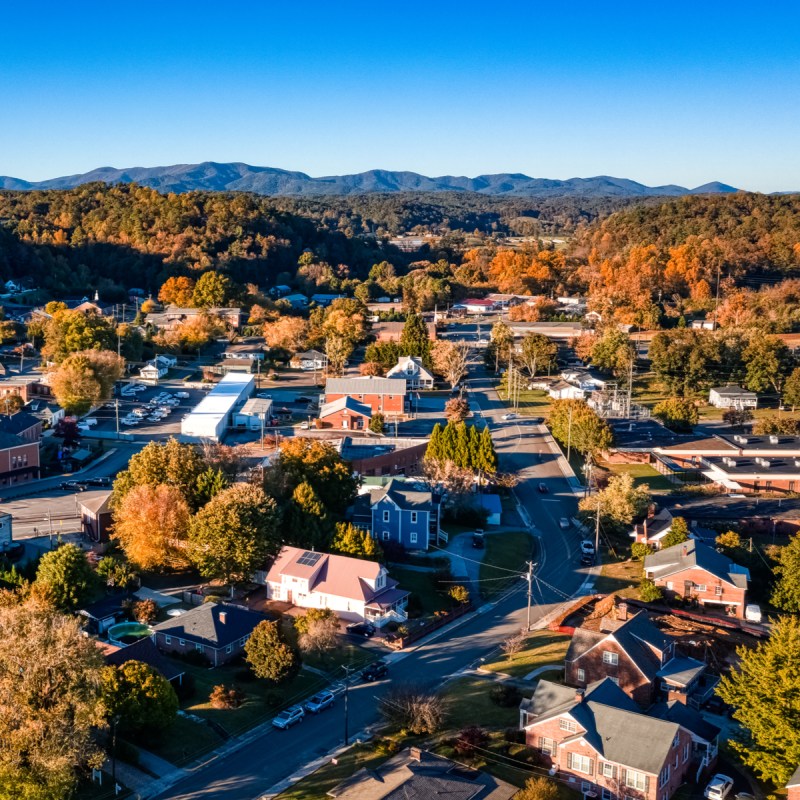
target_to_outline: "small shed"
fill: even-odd
[[[111,491],[92,491],[81,495],[79,501],[82,531],[94,542],[107,542],[109,538],[109,531],[112,526],[112,516],[110,505]]]
[[[500,496],[496,494],[479,494],[478,501],[481,507],[488,512],[487,525],[493,526],[497,526],[501,525],[502,507]]]

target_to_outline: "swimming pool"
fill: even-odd
[[[137,622],[124,622],[111,626],[108,630],[107,634],[110,642],[114,644],[123,645],[133,644],[140,639],[145,638],[151,635],[152,629],[148,625]]]

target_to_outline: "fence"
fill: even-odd
[[[407,646],[436,630],[443,627],[458,618],[473,610],[472,603],[467,603],[459,606],[446,614],[436,617],[431,621],[402,637],[397,637],[391,640],[387,638],[386,644],[392,648],[398,650],[402,650]]]

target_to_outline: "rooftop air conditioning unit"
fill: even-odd
[[[777,445],[779,442],[779,437],[776,435],[770,435],[769,440],[770,444]]]
[[[747,437],[742,435],[738,434],[734,436],[734,439],[737,443],[742,444],[747,444]]]

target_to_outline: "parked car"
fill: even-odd
[[[549,491],[548,487],[544,482],[540,482],[538,485],[538,491],[541,493],[545,494],[549,493]]]
[[[71,480],[60,483],[60,489],[68,491],[77,491],[81,492],[86,490],[86,483],[74,480]]]
[[[111,485],[111,478],[106,476],[102,477],[98,477],[90,478],[85,482],[88,484],[94,486],[106,487]]]
[[[296,705],[288,708],[278,714],[272,721],[273,726],[282,730],[287,729],[296,723],[302,721],[305,716],[305,711],[301,706]]]
[[[180,392],[176,392],[175,397],[176,397],[180,399],[189,399],[191,395],[187,392],[183,391],[178,391]]]
[[[9,562],[13,563],[19,560],[23,555],[25,550],[23,541],[13,541],[15,542],[5,543],[0,552]]]
[[[388,665],[384,661],[380,660],[370,665],[362,671],[361,676],[364,681],[371,682],[377,681],[382,679],[388,677],[389,671]]]
[[[303,421],[300,425],[300,429],[304,430],[308,430],[309,429],[309,425],[308,421]]]
[[[733,788],[733,779],[723,774],[719,773],[714,775],[704,791],[704,797],[708,800],[724,800]]]
[[[592,554],[582,554],[580,560],[580,565],[584,567],[589,567],[594,566],[595,562],[595,556]]]
[[[476,549],[484,549],[485,545],[485,536],[483,530],[476,530],[472,536],[472,547]]]
[[[272,399],[272,395],[267,393],[258,393],[256,396],[261,399]]]
[[[311,713],[318,713],[332,706],[335,701],[335,697],[333,693],[326,690],[316,694],[305,704],[305,710]]]
[[[516,414],[512,413],[508,413],[503,415],[502,415],[501,419],[505,421],[507,421],[512,420],[516,418]]]
[[[762,622],[762,612],[760,606],[757,604],[748,604],[745,608],[745,617],[746,621],[758,623]]]
[[[314,398],[313,398],[309,396],[302,395],[297,398],[296,402],[301,403],[310,403],[314,402]]]
[[[544,423],[544,418],[540,417],[534,417],[529,420],[529,424],[539,425]]]
[[[595,555],[595,548],[593,543],[589,540],[582,540],[580,544],[581,553],[588,555]]]
[[[347,626],[346,630],[348,634],[352,635],[361,636],[365,638],[369,638],[373,636],[375,632],[375,626],[368,622],[360,622],[358,623],[353,623]]]
[[[563,517],[559,519],[559,526],[563,529],[568,529],[570,526],[570,521],[567,517]]]

